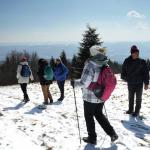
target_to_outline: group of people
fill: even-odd
[[[46,105],[53,103],[53,99],[49,89],[50,85],[52,84],[54,79],[56,80],[60,91],[60,98],[57,100],[59,101],[63,101],[64,97],[64,87],[65,81],[67,78],[68,74],[68,70],[66,66],[61,62],[61,59],[57,58],[55,61],[55,67],[53,70],[46,59],[41,58],[38,62],[38,69],[37,74],[39,78],[40,83],[43,94],[44,100],[43,104]],[[29,83],[29,79],[34,80],[32,72],[30,66],[28,65],[27,58],[25,57],[21,57],[20,62],[17,68],[17,75],[18,83],[20,84],[21,88],[22,91],[24,96],[23,100],[24,102],[28,102],[30,100],[28,95],[27,92],[27,84]],[[27,65],[30,72],[31,73],[27,76],[20,75],[23,68],[26,64]],[[47,77],[48,75],[49,77],[49,78]]]
[[[104,102],[96,97],[92,91],[88,88],[91,82],[96,82],[98,78],[99,74],[102,70],[102,67],[108,65],[108,60],[106,54],[106,49],[99,46],[91,46],[90,51],[91,57],[86,61],[84,66],[80,81],[78,80],[71,80],[70,84],[74,88],[77,86],[81,86],[83,95],[84,107],[84,114],[88,135],[87,137],[83,137],[83,141],[87,143],[96,144],[97,142],[97,135],[95,131],[95,125],[94,116],[98,122],[104,130],[106,134],[110,136],[111,141],[113,142],[118,139],[118,136],[108,119],[103,113]],[[129,109],[125,113],[130,114],[134,117],[137,117],[139,115],[141,107],[143,88],[144,83],[144,89],[147,90],[149,83],[149,73],[147,65],[145,60],[139,57],[139,50],[136,45],[133,45],[130,50],[131,54],[128,58],[126,58],[124,62],[122,67],[121,78],[127,83],[128,89]],[[56,59],[56,67],[53,72],[59,88],[61,92],[61,97],[57,100],[62,101],[64,98],[64,86],[65,80],[67,76],[68,71],[67,67],[62,64],[60,59]],[[39,67],[38,74],[44,97],[44,104],[48,104],[48,98],[51,104],[53,101],[51,93],[49,91],[49,86],[53,81],[47,81],[43,78],[44,66],[48,64],[46,60],[40,58],[39,63]],[[18,66],[17,77],[23,91],[25,100],[28,99],[28,96],[25,89],[26,85],[24,82],[20,82],[22,77],[19,76],[19,71],[22,66]],[[136,99],[135,110],[134,105],[135,94],[136,95]],[[29,78],[33,79],[32,72]],[[21,65],[28,62],[22,61]],[[26,83],[27,83],[29,79],[26,79]]]

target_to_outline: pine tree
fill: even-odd
[[[108,63],[110,67],[111,67],[115,74],[116,73],[121,73],[121,71],[122,65],[115,61],[112,61],[109,59]]]
[[[32,72],[32,73],[34,77],[34,81],[37,82],[39,78],[38,77],[37,75],[38,65],[37,66],[39,58],[37,53],[35,52],[33,52],[30,57],[31,57],[30,61],[30,65]]]
[[[75,55],[73,55],[72,62],[71,61],[72,67],[73,68],[75,68],[77,65],[77,56]]]
[[[74,54],[71,62],[70,75],[71,78],[78,78],[78,76],[75,76],[79,74],[80,70],[81,69],[75,69],[78,68],[78,62],[77,64],[78,60],[77,62],[77,56],[75,55]]]
[[[53,70],[54,70],[55,66],[56,66],[55,62],[55,58],[54,60],[53,55],[50,60],[50,64]]]
[[[63,50],[60,55],[61,60],[63,64],[67,66],[68,63],[67,60],[65,51]]]
[[[100,45],[104,42],[101,42],[101,38],[99,38],[99,34],[96,33],[96,29],[91,27],[88,24],[87,29],[83,35],[83,39],[81,43],[80,44],[79,52],[77,58],[77,66],[79,67],[77,67],[75,72],[77,72],[75,73],[79,72],[76,76],[80,77],[82,72],[82,70],[84,66],[85,61],[90,57],[90,50],[89,52],[90,47],[94,46],[92,45],[97,45],[102,46]]]

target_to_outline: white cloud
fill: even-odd
[[[142,14],[141,14],[138,12],[134,10],[132,10],[128,12],[127,15],[128,17],[135,18],[143,19],[147,17],[146,16]]]

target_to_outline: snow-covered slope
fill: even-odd
[[[150,90],[144,91],[143,95],[143,99],[141,113],[144,117],[142,121],[138,118],[134,118],[128,115],[124,114],[128,107],[127,92],[127,88],[126,84],[120,80],[118,75],[118,82],[117,86],[110,99],[105,105],[108,117],[111,123],[119,136],[118,140],[115,144],[111,144],[110,139],[104,132],[96,121],[96,130],[98,137],[98,141],[96,146],[87,144],[82,141],[81,146],[80,144],[76,116],[75,108],[73,91],[68,81],[66,82],[65,89],[65,100],[61,103],[56,102],[59,97],[59,91],[56,83],[55,82],[51,85],[50,89],[53,96],[54,101],[53,105],[48,105],[47,109],[43,110],[37,108],[37,106],[43,102],[43,97],[41,89],[39,83],[33,84],[33,83],[28,85],[28,91],[31,101],[24,105],[21,102],[22,98],[22,94],[19,85],[9,86],[0,87],[0,150],[150,150],[150,107],[149,103],[150,99]],[[76,88],[76,94],[78,110],[81,133],[81,137],[87,136],[86,127],[83,112],[83,107],[82,94],[80,88]]]

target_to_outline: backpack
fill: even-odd
[[[44,79],[47,80],[53,80],[53,72],[50,66],[46,65],[48,66],[45,66],[44,71]]]
[[[92,90],[97,98],[100,99],[105,102],[106,101],[108,100],[111,94],[115,88],[115,87],[117,83],[116,77],[115,76],[112,70],[109,66],[106,66],[102,67],[102,68],[99,74],[97,82],[93,82],[89,85],[88,89]]]
[[[22,68],[20,73],[22,77],[30,77],[31,73],[30,69],[28,65],[22,65]]]

